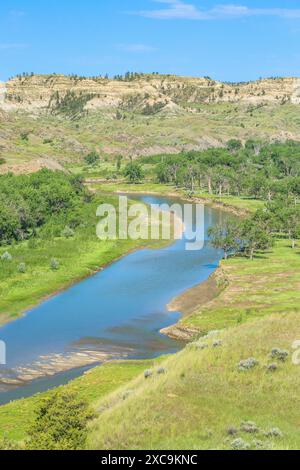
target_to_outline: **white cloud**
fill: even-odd
[[[204,11],[200,11],[195,5],[185,3],[180,0],[154,0],[157,2],[167,4],[170,6],[164,9],[151,10],[147,11],[140,11],[139,14],[146,17],[157,19],[179,19],[200,20],[209,19]]]
[[[10,43],[11,44],[7,43],[8,44],[3,43],[5,44],[0,44],[0,50],[6,50],[17,49],[21,49],[28,48],[29,46],[28,44],[24,44]]]
[[[152,52],[156,50],[154,47],[142,44],[119,44],[115,47],[120,50],[126,52],[137,53],[141,53]]]
[[[285,18],[300,18],[300,9],[271,8],[250,8],[246,6],[238,5],[216,5],[210,12],[212,19],[217,18],[224,18],[229,17],[229,18],[253,16],[275,16]]]
[[[251,8],[246,6],[229,4],[221,5],[217,5],[210,9],[199,8],[192,4],[186,3],[181,0],[153,0],[157,3],[161,3],[167,6],[163,8],[151,10],[144,10],[137,12],[138,15],[155,19],[170,20],[174,19],[195,20],[212,20],[231,19],[255,16],[272,16],[289,19],[300,18],[300,9],[274,8]]]

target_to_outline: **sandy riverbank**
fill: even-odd
[[[202,306],[206,305],[220,295],[226,285],[224,281],[224,276],[221,266],[207,280],[186,291],[182,294],[172,300],[168,305],[168,311],[178,311],[185,317],[193,313],[194,311]],[[199,334],[199,330],[183,325],[180,320],[178,323],[169,327],[162,329],[161,333],[166,335],[174,339],[179,340],[188,341],[196,335]]]

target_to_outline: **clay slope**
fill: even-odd
[[[58,75],[43,75],[21,76],[12,79],[5,83],[0,84],[0,108],[7,111],[20,110],[32,113],[44,111],[67,114],[73,109],[73,114],[79,113],[85,110],[103,110],[109,113],[113,111],[137,111],[146,114],[152,114],[160,112],[170,113],[195,112],[195,105],[222,102],[243,103],[256,105],[265,104],[280,104],[287,103],[300,104],[300,79],[292,78],[283,78],[265,79],[254,82],[233,84],[223,83],[208,78],[196,78],[156,75],[135,75],[111,80],[99,77],[92,78]]]

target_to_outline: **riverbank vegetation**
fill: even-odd
[[[205,305],[195,306],[192,312],[178,323],[179,328],[194,332],[190,342],[180,353],[155,361],[140,361],[110,364],[94,369],[84,376],[59,389],[62,393],[75,392],[74,399],[82,400],[93,409],[97,417],[83,427],[86,442],[81,444],[82,448],[107,449],[298,449],[300,445],[299,421],[300,417],[300,405],[297,391],[300,384],[299,367],[292,358],[300,336],[300,254],[299,249],[300,145],[294,142],[264,145],[254,142],[241,143],[234,140],[228,143],[227,148],[188,153],[183,155],[146,157],[140,160],[140,171],[137,178],[136,167],[122,173],[120,182],[110,181],[106,183],[88,182],[97,193],[88,204],[92,207],[97,198],[113,198],[108,191],[156,192],[183,195],[190,200],[204,198],[232,205],[244,210],[244,219],[237,223],[218,226],[211,230],[211,243],[224,251],[226,259],[222,261],[216,277],[220,294]],[[2,447],[26,446],[32,429],[36,429],[35,416],[41,409],[41,400],[55,392],[40,395],[0,407],[1,436],[6,439]],[[30,241],[26,240],[2,248],[3,262],[16,269],[25,260],[17,259],[14,251]],[[68,225],[62,230],[75,230],[75,235],[56,237],[70,243],[77,237],[79,228]],[[61,256],[53,253],[51,258],[61,262]],[[60,273],[49,269],[49,260],[47,256],[47,268],[51,274]]]
[[[0,323],[11,320],[19,314],[48,296],[83,278],[91,275],[104,266],[133,249],[147,245],[158,246],[159,242],[152,242],[141,240],[99,240],[96,235],[96,226],[99,220],[96,216],[96,210],[100,203],[108,203],[118,207],[116,196],[106,195],[93,195],[83,186],[81,178],[47,170],[43,170],[29,176],[14,176],[10,174],[0,177]]]
[[[0,448],[9,442],[13,445],[22,445],[27,438],[30,430],[34,426],[36,417],[36,412],[45,399],[51,398],[56,391],[61,392],[61,394],[71,394],[87,404],[94,407],[101,397],[105,396],[116,390],[132,380],[142,373],[145,369],[154,367],[160,363],[161,359],[155,361],[151,360],[131,361],[119,361],[108,363],[90,370],[80,377],[57,389],[42,393],[29,398],[15,401],[0,407]]]
[[[253,140],[247,140],[244,145],[240,140],[231,139],[224,148],[214,148],[199,152],[194,151],[173,155],[159,155],[141,158],[138,163],[130,162],[123,173],[128,179],[128,191],[155,191],[155,184],[169,186],[170,192],[177,193],[191,199],[208,199],[214,203],[237,207],[254,213],[242,221],[215,227],[210,231],[212,242],[215,247],[223,250],[226,258],[230,253],[244,253],[252,259],[257,251],[269,249],[278,233],[289,238],[293,249],[297,239],[300,238],[300,143],[291,141],[280,143],[266,144]],[[102,189],[115,188],[121,189],[119,184],[101,184]],[[146,179],[146,185],[141,183]],[[92,187],[97,190],[97,184]]]
[[[198,334],[180,353],[157,361],[139,361],[108,364],[94,369],[59,390],[75,393],[79,400],[85,400],[95,410],[97,417],[88,427],[87,447],[97,449],[295,449],[300,447],[299,418],[299,367],[292,362],[294,342],[300,338],[299,302],[300,264],[300,255],[298,247],[294,253],[286,240],[281,240],[268,252],[251,261],[244,258],[232,258],[223,261],[221,267],[227,288],[215,299],[183,320],[183,324],[198,330]],[[35,410],[39,409],[41,399],[53,392],[40,395],[0,407],[1,436],[22,446],[35,419]]]

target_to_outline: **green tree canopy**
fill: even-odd
[[[142,181],[144,177],[144,173],[141,165],[137,162],[130,162],[126,167],[124,173],[125,177],[132,183],[138,183]]]

